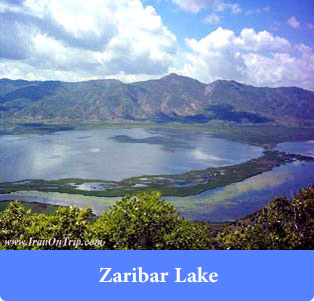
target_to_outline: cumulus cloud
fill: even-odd
[[[204,82],[210,82],[217,79],[231,79],[262,86],[280,86],[295,85],[314,90],[314,58],[313,49],[304,44],[292,45],[288,40],[266,31],[257,32],[250,28],[245,28],[238,34],[231,30],[219,28],[200,39],[185,39],[187,50],[180,50],[176,36],[164,25],[162,19],[151,5],[146,6],[139,0],[95,0],[87,2],[83,0],[0,0],[0,77],[17,78],[36,80],[56,79],[66,81],[75,81],[104,78],[116,78],[128,82],[158,78],[169,72],[175,72],[199,79]],[[212,9],[203,22],[217,24],[221,22],[220,12],[228,10],[232,13],[238,13],[242,10],[236,4],[222,0],[172,0],[183,10],[196,13],[203,9]]]
[[[245,62],[247,66],[248,73],[252,80],[252,83],[259,85],[280,86],[300,86],[309,89],[314,90],[314,54],[313,49],[303,44],[300,44],[295,47],[296,54],[290,53],[283,53],[275,52],[269,57],[251,53],[244,56]]]
[[[227,2],[223,0],[172,0],[173,3],[179,6],[179,8],[186,12],[197,13],[203,9],[210,9],[221,12],[222,11],[229,10],[234,14],[238,14],[242,12],[242,10],[238,4],[234,3]]]
[[[235,38],[234,41],[235,46],[245,50],[256,51],[289,51],[292,47],[289,41],[285,39],[280,37],[274,36],[270,33],[266,31],[263,31],[256,33],[254,29],[250,28],[246,28],[241,31],[240,37]]]
[[[34,30],[28,27],[26,28],[22,26],[22,24],[12,22],[11,19],[4,15],[0,15],[1,32],[0,35],[0,58],[5,58],[15,60],[21,60],[26,58],[30,53],[30,46],[32,34],[34,34]]]
[[[287,24],[293,28],[295,28],[296,29],[301,27],[301,26],[300,22],[296,19],[297,18],[293,16],[291,17],[287,20]]]
[[[8,1],[0,0],[0,19],[1,25],[0,46],[0,76],[12,77],[26,72],[30,75],[40,69],[40,76],[46,77],[46,74],[50,74],[50,78],[59,77],[64,79],[102,77],[130,74],[139,76],[153,75],[167,73],[169,68],[175,59],[177,50],[177,41],[175,36],[164,26],[160,17],[152,6],[144,6],[140,0],[123,0],[119,1],[103,0],[96,0],[87,2],[82,0],[70,0],[66,1],[58,0],[42,0]],[[7,67],[8,59],[16,61],[10,62],[11,68]]]
[[[204,82],[209,82],[219,79],[232,79],[259,86],[287,86],[291,85],[298,86],[314,90],[314,54],[313,49],[303,44],[294,46],[287,40],[281,37],[276,36],[266,31],[256,32],[252,29],[245,28],[238,36],[231,30],[227,30],[220,27],[219,28],[200,40],[192,39],[186,39],[186,44],[189,49],[184,55],[184,67],[177,71],[178,73],[194,77]]]

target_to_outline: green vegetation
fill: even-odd
[[[157,122],[161,123],[176,122],[187,124],[199,123],[204,125],[213,122],[235,125],[251,124],[274,124],[304,126],[314,126],[313,119],[314,109],[313,102],[314,96],[313,92],[294,87],[284,88],[259,88],[230,81],[219,80],[209,84],[204,84],[194,79],[174,74],[170,74],[160,79],[126,84],[116,80],[96,80],[72,83],[57,81],[17,81],[5,79],[0,79],[0,118],[30,120],[37,119],[58,121],[63,120],[95,120],[122,121]]]
[[[284,197],[280,197],[274,200],[262,210],[244,219],[242,219],[226,227],[217,235],[216,239],[217,247],[221,249],[257,249],[267,249],[271,250],[278,249],[291,249],[314,250],[314,187],[308,186],[307,189],[301,189],[299,195],[294,195],[294,201],[290,202]]]
[[[21,191],[33,191],[56,192],[72,194],[80,194],[85,196],[114,197],[124,196],[130,194],[135,194],[141,191],[146,191],[159,190],[163,196],[186,196],[198,194],[204,191],[242,181],[246,179],[270,170],[283,164],[289,163],[295,160],[306,161],[313,161],[312,157],[299,155],[282,153],[278,151],[265,151],[263,156],[238,165],[214,168],[209,168],[205,170],[198,170],[179,175],[157,175],[155,176],[147,175],[125,179],[119,182],[98,180],[70,179],[64,179],[51,181],[39,180],[33,180],[10,183],[0,183],[0,193],[3,194]],[[80,189],[78,185],[86,183],[94,184],[95,188],[90,191]]]
[[[56,205],[47,204],[35,202],[21,202],[20,205],[26,210],[31,210],[31,214],[39,213],[48,215],[57,210],[60,206]],[[0,211],[3,211],[9,208],[11,202],[9,201],[1,201],[0,204]]]
[[[84,210],[73,207],[61,207],[49,215],[37,214],[32,214],[17,202],[11,203],[8,209],[0,213],[0,247],[6,249],[133,249],[206,249],[209,245],[210,237],[207,227],[199,223],[193,223],[180,218],[172,205],[160,199],[160,193],[154,192],[139,194],[137,198],[127,197],[119,201],[102,215],[97,221],[93,222],[91,209]],[[38,245],[28,245],[28,241],[51,240],[63,240],[62,246]],[[64,246],[64,241],[72,241],[72,244]],[[81,241],[82,245],[73,242]]]
[[[210,223],[191,222],[179,217],[178,213],[172,205],[160,199],[160,192],[155,192],[138,194],[137,197],[126,197],[104,212],[102,216],[95,221],[89,208],[85,210],[74,207],[60,207],[49,215],[37,213],[32,213],[16,202],[11,203],[7,209],[0,213],[0,249],[112,249],[116,250],[173,249],[314,249],[314,187],[309,186],[295,196],[293,202],[289,202],[286,198],[280,197],[274,200],[261,211],[222,228],[223,225],[213,225],[214,230],[210,230]]]

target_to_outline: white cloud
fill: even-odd
[[[314,58],[313,49],[305,45],[293,45],[287,40],[266,31],[257,32],[250,28],[243,29],[240,34],[220,27],[201,39],[186,39],[187,52],[179,51],[177,38],[163,23],[161,18],[152,6],[144,6],[140,0],[95,0],[87,2],[82,0],[0,0],[0,47],[0,76],[15,79],[20,78],[32,80],[52,80],[75,81],[104,78],[117,78],[126,82],[157,78],[169,72],[176,72],[208,82],[218,79],[232,79],[255,85],[280,86],[295,85],[314,90]],[[221,22],[220,11],[229,10],[234,13],[240,12],[235,4],[220,0],[173,0],[184,10],[194,12],[207,8],[213,10],[204,21],[213,24]]]
[[[217,11],[223,11],[229,9],[230,9],[230,11],[234,14],[239,14],[243,11],[242,10],[239,5],[235,3],[235,4],[230,3],[226,2],[224,2],[219,6],[221,7],[218,7]]]
[[[221,17],[214,13],[211,14],[204,19],[204,22],[208,24],[217,24],[221,23]]]
[[[234,14],[238,14],[242,12],[242,10],[238,4],[234,3],[227,2],[223,0],[172,0],[173,3],[179,6],[179,8],[185,11],[193,13],[197,13],[203,9],[210,9],[221,12],[222,11],[229,10]]]
[[[184,65],[182,69],[177,70],[178,73],[194,77],[204,82],[210,82],[217,79],[232,79],[259,86],[287,86],[291,85],[298,86],[314,90],[314,53],[312,48],[302,44],[294,47],[286,39],[275,36],[266,31],[256,32],[252,29],[245,29],[237,36],[233,31],[224,29],[220,27],[219,28],[200,40],[190,39],[186,39],[186,44],[190,51],[184,54]]]
[[[257,33],[252,28],[246,28],[241,31],[240,37],[236,38],[234,42],[236,46],[246,50],[253,51],[289,51],[292,47],[290,43],[286,39],[279,37],[274,36],[270,33],[266,31],[262,31]]]
[[[293,28],[300,28],[301,26],[300,22],[293,16],[291,17],[287,20],[287,24]]]
[[[201,10],[207,8],[212,8],[212,9],[217,7],[221,1],[219,0],[172,0],[173,3],[179,6],[179,8],[183,10],[188,12],[197,13]]]
[[[104,0],[85,1],[81,0],[25,0],[10,6],[6,2],[0,8],[0,22],[7,25],[1,30],[0,41],[0,58],[2,58],[0,65],[0,76],[12,77],[19,74],[24,74],[29,70],[31,75],[36,69],[40,76],[46,77],[46,74],[50,74],[50,79],[55,74],[65,79],[103,77],[131,74],[138,77],[167,73],[176,58],[177,46],[176,38],[163,24],[161,18],[152,6],[144,7],[140,0],[122,0],[118,1]],[[15,60],[10,62],[12,71],[7,69],[8,59]],[[6,69],[9,73],[3,73]]]
[[[198,41],[194,39],[186,39],[186,45],[192,51],[185,54],[185,63],[183,69],[180,73],[188,74],[202,81],[207,82],[220,78],[231,79],[243,79],[245,70],[245,66],[242,58],[236,50],[234,46],[236,37],[233,31],[224,29],[220,27],[204,38]]]

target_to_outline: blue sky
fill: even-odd
[[[195,78],[206,83],[219,79],[233,80],[258,86],[296,86],[314,90],[314,0],[308,0],[261,0],[257,1],[240,0],[90,0],[0,0],[0,77],[15,79],[20,78],[32,80],[54,80],[75,81],[105,78],[116,78],[126,82],[158,78],[172,72]]]
[[[243,28],[253,28],[257,31],[261,31],[266,30],[275,34],[286,38],[295,44],[300,43],[305,43],[314,48],[314,30],[309,28],[307,24],[314,24],[314,0],[303,0],[299,1],[293,0],[283,0],[269,1],[271,0],[245,1],[241,0],[235,1],[229,3],[238,4],[243,13],[233,14],[228,10],[221,12],[215,12],[210,8],[200,10],[199,13],[194,13],[177,8],[179,7],[170,1],[161,1],[151,0],[143,2],[155,7],[158,14],[162,16],[164,23],[178,38],[181,44],[185,37],[201,39],[219,26],[232,30],[239,34]],[[220,17],[222,21],[213,24],[204,22],[207,16],[214,13]],[[300,24],[300,28],[296,29],[290,26],[287,26],[287,22],[293,15]]]

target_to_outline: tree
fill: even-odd
[[[110,249],[202,249],[208,248],[210,241],[207,228],[198,224],[192,223],[180,218],[175,208],[169,203],[160,199],[161,194],[157,191],[150,193],[141,193],[134,197],[126,197],[119,201],[107,211],[94,224],[94,231],[97,235],[97,239],[108,239]]]
[[[91,209],[89,208],[85,210],[74,207],[60,207],[59,209],[48,216],[41,214],[32,214],[31,210],[27,210],[18,202],[12,202],[6,210],[0,214],[0,241],[6,249],[64,249],[81,249],[83,246],[72,245],[35,243],[37,241],[62,240],[66,239],[71,240],[79,240],[84,241],[88,234],[91,217]],[[11,241],[9,244],[5,245],[5,241]]]
[[[160,199],[160,192],[140,193],[135,197],[126,197],[104,212],[102,216],[92,223],[92,212],[90,208],[85,210],[74,207],[61,207],[50,215],[32,214],[30,210],[26,210],[17,202],[11,203],[8,209],[0,214],[0,248],[14,249],[115,249],[207,249],[210,245],[209,231],[206,226],[180,218],[176,210],[171,204]],[[22,243],[5,245],[4,241],[21,241]],[[63,243],[48,244],[41,241],[62,241]],[[101,241],[102,244],[85,244],[85,242]],[[82,242],[82,244],[75,244],[75,242]]]
[[[241,220],[223,229],[217,236],[216,241],[220,249],[268,249],[272,250],[279,249],[314,249],[314,187],[308,185],[307,189],[301,189],[299,194],[294,196],[294,201],[290,202],[284,197],[277,198],[270,203],[261,211],[247,218]]]
[[[26,237],[26,233],[25,229],[31,224],[30,211],[29,209],[28,211],[17,202],[12,202],[9,206],[4,212],[0,213],[0,241],[3,248],[5,240],[24,240]],[[18,245],[12,245],[10,249],[19,249],[22,247]]]
[[[134,249],[138,250],[201,249],[273,249],[314,249],[314,187],[308,185],[307,189],[301,189],[300,194],[293,196],[295,201],[291,202],[284,197],[277,198],[271,202],[262,210],[227,226],[218,232],[214,238],[204,223],[188,221],[181,217],[171,203],[161,200],[159,192],[141,193],[134,197],[129,196],[124,198],[107,210],[94,223],[90,207],[85,210],[74,207],[61,207],[49,215],[39,214],[32,214],[31,210],[27,210],[18,202],[11,203],[7,209],[0,213],[0,249],[103,249],[126,250]],[[36,241],[51,241],[68,241],[63,244],[41,244]],[[90,243],[94,241],[101,241],[102,245]],[[7,241],[14,242],[7,245]],[[28,244],[30,240],[34,244]]]

